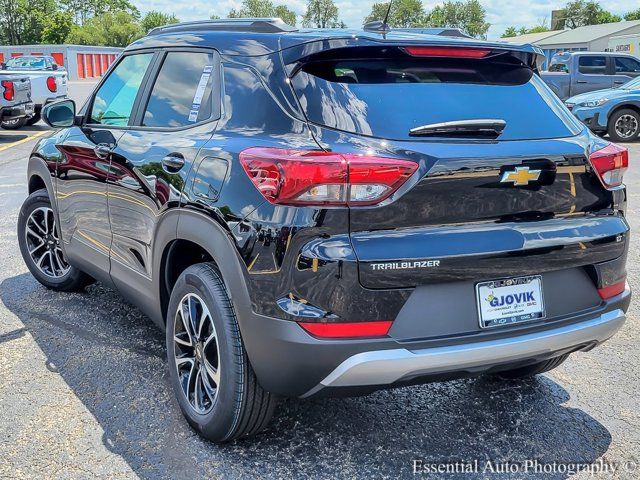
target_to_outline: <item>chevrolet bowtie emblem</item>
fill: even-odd
[[[503,183],[513,182],[514,186],[525,186],[529,184],[529,182],[535,181],[539,179],[542,170],[531,170],[527,167],[516,167],[514,171],[504,172],[501,178],[500,182]]]

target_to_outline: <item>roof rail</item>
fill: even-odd
[[[297,29],[287,24],[281,18],[233,18],[231,19],[223,19],[207,20],[184,22],[162,26],[153,29],[147,34],[150,36],[162,33],[168,33],[192,31],[233,31],[242,32],[273,33],[290,32],[297,31]]]

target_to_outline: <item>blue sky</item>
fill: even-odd
[[[541,0],[480,0],[487,12],[487,19],[492,24],[489,34],[489,38],[498,38],[508,25],[527,26],[532,27],[545,19],[549,22],[552,10],[562,7],[567,1]],[[209,0],[190,0],[186,2],[171,0],[132,0],[141,11],[157,10],[167,13],[174,13],[182,20],[194,20],[207,18],[213,13],[224,18],[231,8],[236,8],[241,4],[241,0],[220,0],[216,2]],[[362,20],[370,11],[373,0],[356,0],[352,1],[334,0],[340,11],[340,17],[350,27],[358,27],[362,25]],[[622,14],[639,7],[637,0],[608,0],[599,2],[613,13]],[[304,13],[307,0],[274,0],[276,4],[283,3],[300,15]],[[430,9],[442,2],[431,0],[423,0],[426,9]]]

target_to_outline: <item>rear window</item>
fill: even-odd
[[[556,63],[552,63],[549,67],[548,71],[551,72],[556,72],[569,73],[569,68],[568,63],[560,62],[562,61],[557,61]]]
[[[464,59],[418,58],[405,55],[392,58],[372,58],[328,59],[306,62],[293,78],[293,84],[308,118],[311,122],[347,132],[377,137],[402,140],[417,140],[409,135],[410,130],[421,126],[450,121],[482,119],[497,119],[506,121],[506,126],[499,140],[557,138],[575,135],[582,129],[557,98],[531,69],[523,65],[507,54],[491,59]]]

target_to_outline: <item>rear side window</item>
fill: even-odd
[[[640,61],[631,58],[625,57],[615,57],[615,69],[616,73],[640,73]]]
[[[606,74],[606,56],[581,56],[579,59],[579,72],[583,74]]]
[[[124,126],[128,125],[135,99],[147,69],[154,54],[144,54],[130,55],[123,58],[100,87],[94,98],[90,115],[90,123],[117,126]]]
[[[186,126],[209,119],[212,115],[212,87],[215,66],[213,52],[169,52],[166,56],[154,85],[144,114],[143,125],[151,127],[167,127],[174,128]]]
[[[304,65],[293,78],[293,84],[305,113],[311,122],[347,132],[383,138],[403,140],[417,140],[409,135],[410,130],[422,126],[452,121],[490,119],[503,120],[507,123],[500,140],[517,139],[556,138],[575,135],[582,129],[553,94],[533,71],[508,55],[501,55],[491,59],[413,58],[399,55],[393,58],[363,58],[350,54],[350,59],[311,61]]]

